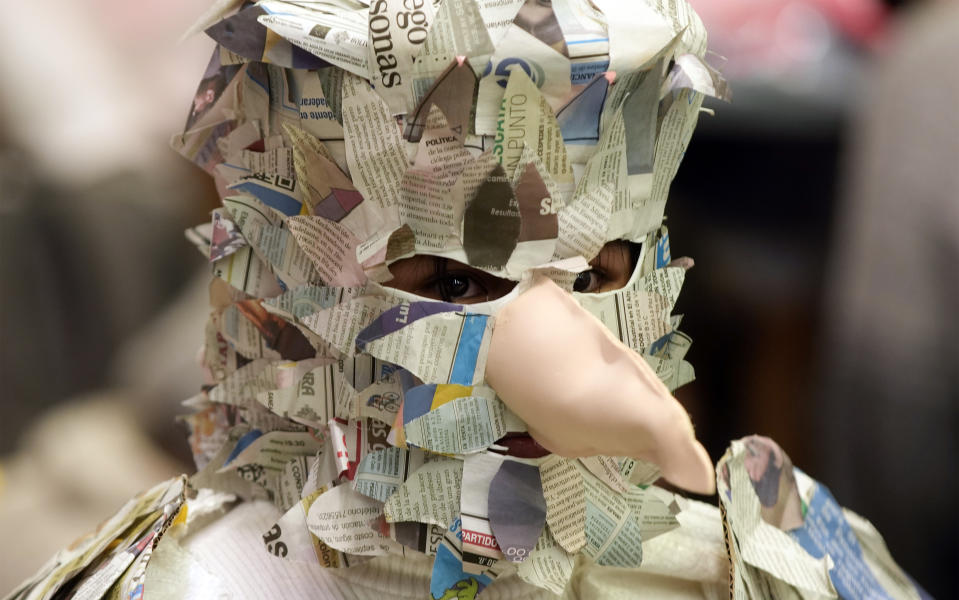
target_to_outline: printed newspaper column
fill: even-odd
[[[528,583],[548,590],[559,596],[563,593],[571,576],[575,565],[575,555],[568,553],[555,539],[550,528],[544,528],[529,557],[518,566],[518,576]]]
[[[585,484],[582,475],[573,463],[575,459],[568,459],[555,455],[550,456],[540,467],[541,479],[547,508],[546,519],[550,530],[556,541],[566,552],[573,554],[579,551],[586,543],[585,529],[586,519]]]
[[[463,568],[464,572],[479,575],[503,557],[490,526],[488,510],[488,501],[490,490],[490,484],[506,457],[490,452],[480,454],[468,455],[464,460],[461,502]]]
[[[430,0],[378,0],[369,5],[369,81],[383,98],[394,115],[405,114],[414,104],[412,74],[413,62],[427,38],[434,15],[434,6]]]
[[[396,491],[398,487],[408,479],[410,473],[419,468],[425,460],[425,453],[421,450],[390,447],[368,453],[359,463],[353,482],[354,489],[362,494],[384,502]]]
[[[322,281],[328,286],[341,287],[359,287],[366,283],[367,277],[356,258],[356,250],[360,242],[347,227],[323,217],[305,216],[287,218],[286,224],[300,248],[312,261]]]
[[[703,100],[703,95],[684,88],[674,95],[667,95],[663,101],[666,106],[665,115],[661,120],[656,145],[653,182],[649,204],[649,219],[645,225],[647,229],[654,229],[653,223],[661,222],[670,184],[674,178],[692,135]]]
[[[607,184],[594,187],[590,186],[581,186],[571,204],[561,209],[558,215],[558,234],[555,252],[553,258],[557,260],[580,257],[588,261],[596,257],[607,240],[605,236],[615,195],[613,186]]]
[[[679,506],[669,493],[659,488],[651,487],[644,489],[637,486],[631,486],[625,497],[627,502],[638,520],[643,542],[645,543],[659,535],[680,527],[680,523],[676,517],[680,510]]]
[[[583,552],[598,564],[606,566],[638,567],[642,560],[642,535],[636,516],[622,495],[614,491],[582,467],[577,467],[584,476],[586,496],[586,543]]]
[[[268,551],[279,557],[311,563],[315,561],[325,568],[336,568],[350,566],[351,560],[349,556],[327,545],[308,529],[307,516],[311,507],[317,498],[327,491],[326,486],[320,488],[299,500],[275,523],[271,529],[263,534],[264,543]]]
[[[403,176],[408,167],[404,141],[397,123],[380,97],[370,89],[366,80],[353,76],[345,76],[342,83],[342,106],[347,157],[351,179],[364,199],[380,207],[389,223],[395,220],[395,208],[400,201],[399,192]]]
[[[332,548],[348,553],[366,556],[381,555],[396,551],[401,552],[402,548],[397,542],[370,527],[370,523],[380,515],[383,503],[363,495],[348,485],[339,485],[321,494],[310,507],[307,516],[307,524],[311,532]]]
[[[447,527],[453,523],[460,511],[460,500],[462,493],[463,461],[456,458],[437,456],[431,456],[428,462],[410,472],[407,478],[385,502],[384,513],[387,522],[396,523],[408,521],[424,523]]]
[[[405,174],[401,185],[400,216],[403,222],[409,224],[415,233],[418,252],[460,247],[458,227],[466,205],[466,199],[451,193],[454,183],[468,164],[473,160],[469,152],[463,147],[462,142],[450,129],[443,113],[434,106],[431,111],[426,130],[419,142],[413,165]]]
[[[292,86],[298,93],[299,123],[295,126],[291,123],[283,123],[283,132],[291,141],[290,128],[299,130],[313,137],[321,144],[329,150],[330,156],[326,156],[341,168],[346,168],[343,128],[338,120],[326,95],[320,75],[317,71],[297,70],[289,72],[292,82]]]

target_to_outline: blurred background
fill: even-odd
[[[696,258],[677,307],[694,342],[690,355],[698,380],[678,392],[714,461],[733,439],[755,432],[775,438],[798,466],[830,488],[839,502],[875,522],[900,564],[936,598],[958,597],[957,446],[959,387],[959,121],[959,3],[946,1],[814,0],[691,0],[710,32],[711,61],[733,83],[734,103],[709,103],[716,115],[703,115],[676,181],[667,213],[674,255]],[[207,177],[166,148],[170,134],[182,129],[193,93],[214,44],[203,36],[176,41],[209,4],[195,0],[125,3],[114,0],[52,0],[5,11],[0,59],[0,451],[0,593],[10,589],[57,550],[110,514],[135,492],[189,467],[188,450],[172,417],[201,384],[195,361],[207,305],[204,261],[181,236],[183,228],[206,220],[217,199]]]

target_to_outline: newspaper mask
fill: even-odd
[[[669,13],[656,3],[576,0],[489,2],[482,0],[376,0],[368,4],[347,0],[302,4],[264,0],[228,15],[213,12],[206,32],[219,43],[194,100],[184,133],[173,138],[175,149],[214,176],[223,204],[210,223],[187,232],[210,261],[214,276],[203,360],[211,387],[193,400],[191,441],[201,474],[218,472],[217,486],[247,496],[267,496],[288,512],[277,532],[308,528],[314,544],[297,544],[304,536],[265,535],[267,546],[336,567],[408,547],[435,556],[433,596],[469,583],[479,589],[507,570],[555,592],[566,580],[544,579],[531,567],[540,551],[571,563],[578,552],[602,564],[637,566],[643,539],[655,534],[636,515],[659,501],[636,486],[664,475],[678,485],[703,493],[713,490],[713,471],[684,411],[668,392],[693,378],[683,356],[690,343],[672,312],[689,260],[672,261],[663,216],[668,188],[693,130],[704,94],[725,96],[723,80],[702,61],[706,32],[684,1]],[[585,518],[590,505],[620,504],[627,525],[610,534]],[[552,454],[520,451],[526,431]],[[365,518],[330,528],[344,508]],[[603,268],[619,260],[615,275]]]

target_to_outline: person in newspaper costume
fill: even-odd
[[[212,265],[211,311],[202,358],[209,385],[185,404],[198,473],[159,484],[54,558],[12,598],[522,598],[921,597],[865,520],[838,509],[827,490],[797,470],[770,439],[736,442],[719,466],[720,507],[685,498],[654,483],[710,495],[716,488],[715,472],[684,411],[669,392],[694,377],[683,357],[690,343],[671,312],[691,259],[672,259],[663,216],[667,192],[707,95],[728,97],[723,79],[703,61],[707,42],[702,24],[686,2],[604,0],[445,0],[437,5],[421,0],[262,2],[219,2],[199,25],[219,43],[175,148],[214,177],[223,203],[210,222],[187,233]],[[757,447],[774,463],[777,488],[793,507],[788,532],[765,520],[751,472]]]

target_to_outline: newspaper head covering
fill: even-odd
[[[263,0],[254,4],[218,3],[199,26],[219,43],[191,106],[184,133],[174,136],[173,147],[214,177],[223,205],[208,224],[187,232],[210,261],[214,275],[203,359],[211,385],[192,401],[191,441],[200,472],[193,483],[271,499],[287,513],[266,541],[268,551],[342,567],[368,556],[414,550],[434,555],[433,597],[470,585],[480,589],[501,574],[515,570],[528,582],[561,591],[579,552],[604,565],[637,566],[642,542],[676,519],[656,494],[630,484],[652,482],[662,472],[682,486],[711,491],[711,467],[682,410],[668,392],[693,378],[683,356],[690,343],[671,314],[688,262],[672,261],[663,215],[668,189],[694,128],[704,94],[726,97],[724,80],[703,62],[706,40],[701,21],[684,1],[524,0],[328,0],[306,3]],[[678,428],[652,427],[650,451],[625,458],[604,456],[601,433],[583,457],[508,457],[504,441],[529,429],[562,440],[562,434],[534,420],[545,412],[533,393],[500,394],[490,385],[498,319],[510,309],[524,323],[519,299],[537,289],[551,306],[562,306],[625,365]],[[391,264],[422,254],[457,262],[517,285],[506,295],[475,304],[433,300],[389,287]],[[572,294],[576,280],[607,242],[625,239],[640,250],[626,287],[599,294]],[[624,526],[607,532],[588,516],[600,504],[620,510]],[[504,356],[518,345],[499,343],[503,391],[524,371]],[[560,373],[554,381],[518,381],[532,389],[567,388]],[[539,345],[546,356],[578,344],[574,338]],[[679,443],[655,437],[665,430],[679,431]],[[637,515],[662,513],[655,528]],[[544,559],[561,566],[546,572],[535,566]]]

